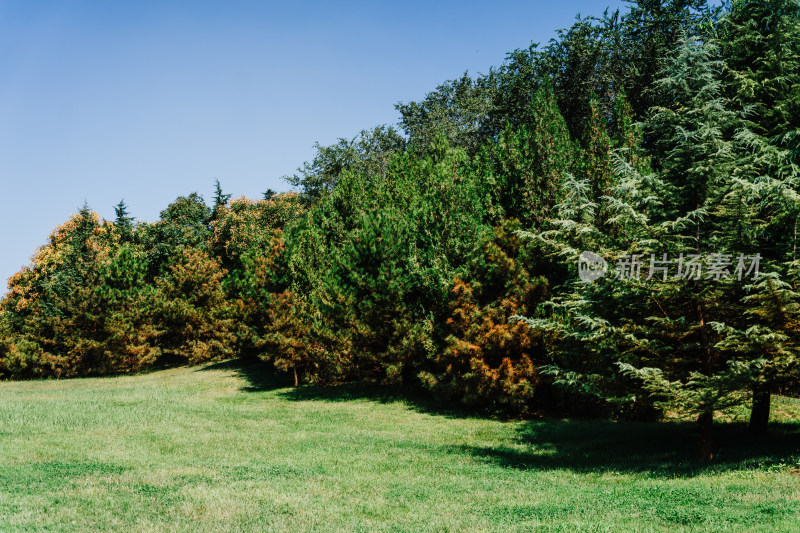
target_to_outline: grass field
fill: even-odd
[[[741,423],[718,424],[718,458],[710,467],[694,462],[695,438],[692,425],[562,421],[509,422],[471,417],[392,397],[377,390],[360,392],[355,387],[291,388],[258,366],[234,362],[198,368],[182,368],[135,376],[61,381],[0,383],[0,531],[699,531],[800,531],[800,461],[800,401],[778,398],[774,411],[779,422],[765,443],[745,439]]]

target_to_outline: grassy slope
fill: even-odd
[[[355,395],[356,388],[286,388],[255,367],[233,364],[194,369],[183,368],[130,377],[0,384],[0,531],[285,531],[329,530],[454,531],[616,531],[717,530],[738,531],[796,531],[800,522],[800,475],[790,473],[800,467],[800,423],[787,422],[776,428],[765,446],[745,441],[737,424],[720,425],[718,462],[708,468],[693,462],[694,428],[677,424],[623,424],[577,421],[507,422],[467,417],[393,399],[379,393]],[[781,398],[776,410],[784,420],[800,420],[800,402]]]

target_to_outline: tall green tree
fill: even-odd
[[[475,244],[479,248],[464,274],[454,280],[448,304],[443,346],[432,354],[432,366],[419,373],[424,385],[437,394],[471,405],[490,407],[518,413],[530,413],[538,387],[543,380],[538,368],[544,363],[544,350],[539,333],[523,322],[508,320],[512,315],[530,313],[547,295],[548,282],[543,276],[534,274],[538,257],[534,248],[521,241],[515,230],[521,229],[519,221],[511,219],[496,227],[490,239]]]
[[[305,204],[313,204],[335,188],[343,172],[361,173],[372,176],[380,176],[384,175],[394,154],[400,153],[405,149],[406,141],[395,129],[389,126],[379,126],[369,130],[363,130],[352,139],[341,138],[333,145],[323,146],[318,143],[314,146],[316,153],[311,162],[306,162],[294,175],[285,177],[290,184],[298,189]]]
[[[79,213],[54,231],[48,243],[39,249],[31,265],[10,279],[10,292],[2,301],[3,319],[10,344],[0,362],[0,376],[16,378],[51,377],[69,377],[139,370],[154,365],[160,356],[158,345],[159,330],[153,325],[152,304],[159,300],[158,292],[145,282],[147,265],[143,251],[128,243],[119,245],[119,235],[112,223],[101,223],[96,214],[83,208]]]
[[[493,217],[498,220],[504,217],[520,219],[525,225],[538,224],[550,217],[552,208],[559,200],[560,186],[564,173],[574,170],[579,156],[576,143],[572,141],[565,121],[559,110],[550,84],[545,82],[536,91],[523,120],[515,125],[509,122],[499,136],[497,142],[488,142],[476,158],[478,171],[483,174],[484,186],[496,209]]]
[[[211,208],[212,214],[212,218],[216,218],[218,210],[228,205],[228,203],[232,195],[224,193],[220,183],[219,179],[215,179],[215,190],[214,195],[213,204]]]
[[[685,35],[706,39],[710,36],[721,11],[721,7],[711,7],[706,0],[632,0],[628,11],[624,16],[620,29],[622,33],[620,44],[625,51],[623,58],[627,67],[623,72],[623,84],[629,96],[635,116],[643,118],[652,107],[662,105],[658,91],[653,90],[655,82],[661,78],[661,70],[665,62],[672,59]]]
[[[228,272],[203,249],[181,246],[171,255],[167,270],[155,280],[155,284],[164,297],[156,311],[154,321],[162,333],[159,339],[164,361],[171,364],[197,364],[232,357],[235,345],[234,327],[230,305],[226,298],[222,281]]]
[[[137,238],[148,252],[149,281],[168,271],[170,263],[180,247],[189,247],[204,250],[208,249],[208,241],[212,234],[210,223],[212,218],[212,212],[200,195],[192,192],[189,196],[179,197],[160,213],[160,220],[152,223],[141,224],[138,232]]]
[[[795,163],[800,163],[800,155],[797,151],[800,141],[797,137],[800,126],[800,36],[800,4],[795,0],[769,0],[763,1],[735,0],[720,22],[716,42],[727,65],[726,76],[728,96],[742,113],[747,127],[753,133],[763,138],[769,145],[794,149],[789,158]],[[778,171],[779,167],[771,170]]]
[[[557,292],[548,312],[528,323],[552,334],[554,361],[550,370],[561,384],[572,385],[610,401],[633,405],[642,398],[660,408],[696,416],[700,427],[700,455],[707,460],[713,456],[712,427],[714,411],[743,402],[749,381],[764,363],[763,357],[744,357],[725,348],[731,329],[741,322],[743,296],[732,257],[734,250],[727,249],[731,214],[725,210],[726,192],[732,191],[731,174],[736,160],[733,143],[726,135],[736,126],[735,115],[727,108],[720,81],[722,67],[710,45],[686,37],[672,59],[664,65],[656,86],[664,105],[654,108],[646,127],[657,136],[661,170],[658,174],[643,175],[625,158],[630,152],[617,156],[616,179],[598,198],[590,178],[567,181],[568,194],[558,209],[559,216],[551,230],[535,234],[555,256],[577,262],[582,249],[603,255],[615,265],[604,279],[591,285],[571,278]]]
[[[120,200],[120,202],[114,207],[115,217],[114,225],[123,237],[123,239],[129,239],[132,233],[134,223],[135,219],[130,216],[127,205],[124,200]]]
[[[762,434],[767,430],[771,394],[791,375],[792,361],[796,354],[793,347],[797,285],[798,197],[800,178],[800,57],[800,4],[795,0],[774,0],[759,2],[742,0],[732,2],[720,23],[715,41],[727,66],[725,73],[726,94],[742,119],[735,139],[741,147],[736,169],[738,195],[731,195],[729,210],[737,213],[740,222],[737,234],[754,245],[770,275],[749,287],[748,306],[749,328],[742,325],[738,333],[741,349],[760,353],[768,362],[753,387],[752,432]]]
[[[400,114],[400,126],[407,135],[411,148],[422,155],[428,154],[438,134],[444,134],[450,146],[465,149],[469,156],[475,154],[481,147],[487,137],[486,127],[488,118],[491,112],[495,85],[493,72],[473,79],[465,72],[462,77],[445,82],[429,93],[420,102],[400,103],[395,106]]]
[[[321,369],[322,375],[336,376],[340,379],[367,379],[398,383],[413,383],[427,356],[426,344],[433,317],[445,311],[450,281],[467,265],[475,240],[488,230],[483,223],[485,209],[463,150],[451,150],[441,135],[429,156],[421,160],[408,154],[395,158],[384,176],[345,173],[332,193],[310,210],[286,236],[291,255],[289,267],[293,274],[292,292],[305,299],[312,314],[318,315],[318,338],[329,339],[327,368]]]

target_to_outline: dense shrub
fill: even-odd
[[[534,276],[532,250],[523,244],[514,232],[519,229],[519,223],[513,220],[496,228],[492,239],[485,243],[480,253],[471,263],[464,279],[456,278],[451,292],[445,348],[434,355],[435,370],[423,372],[421,376],[428,387],[435,391],[470,404],[487,405],[509,408],[519,413],[528,411],[537,386],[541,380],[539,367],[545,363],[543,347],[538,333],[523,322],[510,320],[513,316],[531,312],[546,296],[547,280],[540,276]]]

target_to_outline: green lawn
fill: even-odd
[[[182,368],[135,376],[79,380],[0,383],[0,531],[543,531],[800,531],[800,474],[800,409],[800,401],[778,398],[775,412],[781,421],[765,443],[749,442],[743,435],[743,426],[736,422],[718,425],[718,459],[710,467],[694,462],[694,427],[675,423],[633,424],[587,421],[508,422],[471,417],[353,387],[292,389],[257,366],[231,363],[198,368]]]

